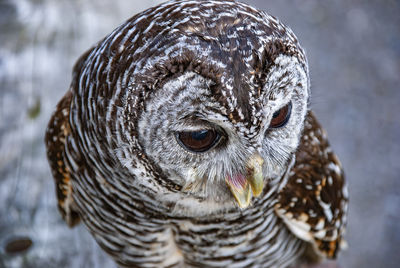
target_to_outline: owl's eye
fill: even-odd
[[[196,131],[190,132],[178,132],[176,135],[178,142],[184,147],[190,151],[197,152],[204,152],[208,150],[216,144],[221,137],[219,133],[214,130],[208,129]]]
[[[291,113],[291,106],[292,108],[291,102],[285,106],[274,113],[270,123],[270,128],[279,128],[284,126],[288,121],[290,117]]]

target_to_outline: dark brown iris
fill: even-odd
[[[218,140],[219,140],[220,136],[215,130],[209,129],[205,129],[203,130],[196,131],[190,132],[178,132],[177,135],[177,139],[180,144],[187,149],[194,152],[204,152],[208,150],[215,145]]]
[[[290,117],[291,111],[291,103],[288,103],[288,104],[280,109],[274,113],[270,123],[270,128],[279,128],[284,126],[288,121]]]

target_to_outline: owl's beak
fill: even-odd
[[[248,161],[246,165],[246,174],[240,174],[228,175],[225,180],[236,201],[241,208],[245,208],[249,206],[252,196],[256,197],[260,195],[263,189],[264,185],[264,180],[262,172],[262,166],[264,161],[259,154],[254,154]]]

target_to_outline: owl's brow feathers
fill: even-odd
[[[216,83],[212,88],[215,98],[228,108],[230,119],[239,122],[249,122],[251,112],[247,106],[251,95],[258,98],[262,91],[266,74],[277,56],[281,54],[298,57],[300,62],[304,62],[305,57],[293,33],[282,26],[275,18],[248,6],[233,2],[218,3],[215,7],[215,11],[211,14],[207,4],[201,4],[197,2],[178,2],[174,5],[163,5],[148,10],[143,14],[138,14],[124,24],[103,41],[102,45],[93,50],[86,61],[98,63],[87,67],[92,71],[96,70],[96,79],[86,78],[92,81],[96,81],[104,96],[112,96],[120,88],[137,87],[130,94],[130,98],[139,98],[142,103],[149,92],[162,87],[165,82],[184,71],[194,71]],[[251,70],[252,76],[247,78],[240,77],[244,70]],[[241,83],[245,78],[250,83]],[[100,57],[96,61],[93,57]]]

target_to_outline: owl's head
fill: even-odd
[[[263,191],[265,184],[277,184],[286,170],[291,158],[297,147],[307,107],[307,100],[309,96],[307,70],[304,55],[291,32],[275,19],[263,13],[237,3],[203,3],[196,8],[183,6],[176,21],[171,21],[168,29],[162,28],[164,35],[153,39],[153,45],[163,45],[147,58],[142,71],[144,75],[157,76],[158,80],[153,85],[139,118],[138,131],[139,142],[148,157],[157,164],[168,179],[180,186],[183,193],[197,197],[222,202],[233,200],[241,207],[248,207],[252,196],[259,196]]]
[[[157,170],[157,180],[167,181],[173,192],[186,197],[245,208],[251,203],[252,197],[262,195],[280,183],[298,145],[306,112],[309,95],[309,84],[307,64],[304,53],[291,30],[284,26],[274,17],[243,4],[231,1],[172,1],[138,14],[107,37],[89,57],[97,57],[92,68],[97,68],[113,97],[107,105],[109,110],[104,119],[112,129],[106,133],[118,132],[118,158],[128,169],[135,170],[137,162],[144,161],[147,169]],[[102,65],[101,61],[109,55],[114,57]],[[118,117],[123,120],[112,123]]]

